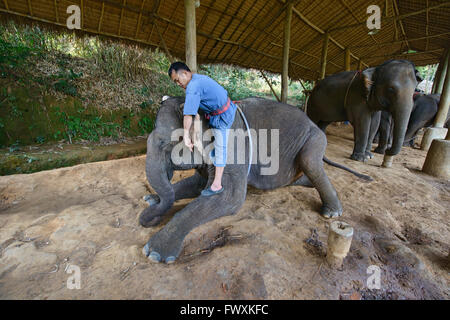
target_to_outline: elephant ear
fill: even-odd
[[[376,67],[371,67],[373,68],[368,68],[363,71],[362,71],[361,75],[363,83],[364,88],[366,89],[366,99],[368,100],[370,96],[373,89],[375,80],[374,77]]]

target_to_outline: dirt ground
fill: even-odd
[[[426,153],[418,149],[404,148],[390,169],[381,168],[382,156],[377,155],[366,164],[350,160],[353,134],[350,126],[329,126],[327,157],[371,176],[375,181],[367,183],[344,171],[325,165],[325,169],[336,189],[343,204],[344,212],[340,220],[355,227],[352,246],[341,270],[330,269],[325,262],[329,221],[319,216],[320,201],[317,190],[294,186],[265,192],[249,187],[246,202],[236,215],[222,218],[196,228],[187,237],[179,260],[174,265],[150,264],[141,251],[146,242],[161,226],[145,229],[138,224],[138,216],[146,205],[142,198],[148,193],[144,170],[145,156],[85,164],[36,173],[0,177],[0,299],[450,299],[449,261],[450,237],[450,182],[428,176],[420,172]],[[373,264],[380,268],[381,289],[369,289],[367,268]],[[81,275],[81,289],[68,289],[69,265],[79,266]],[[162,225],[190,201],[184,200],[176,203]],[[193,172],[176,172],[173,181],[189,176]]]

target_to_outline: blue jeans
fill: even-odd
[[[211,159],[216,167],[225,167],[227,160],[227,147],[229,131],[231,129],[219,129],[211,128],[215,139],[214,142],[214,148],[209,155]]]

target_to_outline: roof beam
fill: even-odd
[[[283,6],[280,10],[273,18],[263,29],[263,31],[271,27],[271,32],[267,32],[266,34],[270,35],[274,32],[272,31],[277,29],[278,28],[280,24],[284,22],[283,18],[282,20],[281,18],[279,22],[275,25],[274,26],[275,20],[276,22],[283,12],[286,12],[290,5],[293,7],[301,0],[289,0],[284,3],[283,2]],[[260,50],[266,51],[271,44],[271,42],[270,41],[266,41],[267,37],[267,35],[266,36],[260,39],[258,45],[255,49]],[[260,32],[255,38],[255,39],[252,44],[253,47],[253,45],[258,39],[262,34],[262,32]],[[283,47],[284,45],[284,39],[280,39],[283,43]],[[267,45],[263,47],[260,46],[266,43]]]
[[[340,0],[341,3],[347,10],[358,23],[362,23],[361,22],[356,16],[353,12],[350,7],[345,1],[346,0]],[[371,39],[376,43],[378,43],[374,37],[372,36],[374,35],[370,35]],[[387,5],[386,7],[386,15],[387,13]],[[387,0],[386,0],[386,4],[387,4]]]
[[[154,14],[158,14],[161,2],[159,1],[161,0],[156,0],[154,3],[153,9],[151,14],[152,14],[152,17],[150,18],[153,23],[152,26],[151,31],[148,36],[147,41],[150,41],[151,37],[152,37],[155,25],[154,19],[156,19],[153,16]]]
[[[310,21],[294,7],[293,10],[294,13],[306,24],[321,34],[325,34],[325,31],[318,27]],[[340,48],[340,49],[345,50],[345,47],[338,42],[330,35],[329,38],[330,41]],[[357,60],[361,59],[352,53],[349,53]],[[366,63],[362,62],[364,65],[368,66]],[[280,0],[278,1],[282,1],[283,4],[285,1]]]
[[[423,13],[427,11],[435,10],[442,7],[450,6],[450,2],[444,2],[437,5],[429,7],[429,8],[418,10],[420,11],[411,12],[406,14],[390,17],[381,18],[381,22],[387,23],[387,22],[403,20],[403,19]],[[366,21],[360,23],[349,25],[343,26],[330,29],[329,32],[339,31],[361,26],[365,26],[366,25]]]
[[[426,23],[425,32],[427,37],[426,42],[425,50],[427,51],[429,46],[429,37],[428,39],[429,33],[429,9],[428,11],[429,6],[429,2],[430,1],[426,0],[426,9],[427,7],[426,16]]]
[[[7,0],[3,0],[6,10],[9,10],[9,8]]]
[[[121,13],[119,23],[118,35],[120,36],[121,32],[121,28],[123,16],[123,12],[126,5],[126,0],[123,0],[123,5],[121,9]]]
[[[156,22],[155,20],[154,25],[157,32],[161,42],[163,46],[163,48],[167,56],[167,57],[171,63],[174,62],[174,61],[170,52],[167,47],[164,39],[161,33],[160,32]]]
[[[261,29],[263,30],[267,28],[271,24],[282,14],[287,5],[287,4],[282,7],[284,8],[279,9],[277,13],[266,23],[264,25]],[[262,32],[260,31],[256,37],[254,37],[254,39],[250,45],[250,47],[252,47],[256,40]],[[243,41],[244,42],[249,38],[250,34],[249,32]],[[233,58],[237,51],[236,50],[230,58],[230,59],[234,59]],[[263,16],[263,20],[266,21],[264,18]],[[259,48],[255,49],[258,50]],[[249,56],[245,57],[248,58],[248,57]],[[258,15],[259,17],[259,14]]]
[[[59,22],[59,15],[57,2],[58,1],[54,0],[54,4],[55,14],[56,22],[60,23]],[[6,4],[6,0],[4,0],[5,2]]]
[[[203,7],[206,7],[206,10],[202,17],[202,18],[199,23],[197,27],[198,30],[201,30],[202,27],[207,18],[208,14],[208,13],[212,8],[211,6],[213,6],[215,4],[216,0],[213,0],[210,6],[204,6],[203,4]],[[208,41],[206,38],[200,49],[198,52],[199,55],[203,50]]]
[[[83,0],[80,0],[80,4],[81,16],[81,29],[83,29],[84,23],[84,5]]]
[[[141,21],[142,15],[142,11],[145,4],[145,1],[147,0],[142,0],[142,2],[139,15],[138,19],[137,26],[135,34],[135,36],[133,37],[137,38],[138,33],[139,33]]]
[[[216,22],[213,28],[210,33],[213,35],[217,27],[223,18],[224,17],[224,13],[221,13],[220,17],[219,18]],[[215,41],[213,46],[210,49],[206,55],[208,58],[212,50],[216,47],[218,42],[216,41]],[[228,8],[233,0],[229,0],[227,4],[226,3],[226,8]],[[220,38],[223,36],[223,32],[219,35],[219,39]],[[233,18],[231,16],[230,20],[231,22]],[[204,45],[202,48],[203,49],[206,43],[206,41]],[[225,28],[224,33],[226,30]],[[242,3],[241,4],[242,6]]]
[[[438,52],[440,52],[444,49],[442,48],[438,48],[440,49],[436,49],[427,51],[422,51],[407,53],[395,53],[383,55],[375,56],[374,56],[369,55],[361,58],[365,59],[382,58],[390,57],[409,56],[419,55],[426,54],[430,54]]]
[[[404,40],[407,46],[408,50],[410,50],[410,46],[408,42],[404,28],[403,23],[400,19],[399,22],[403,37],[404,37]],[[397,2],[396,0],[392,0],[393,2],[395,13],[398,17],[399,15],[399,11],[398,7]]]
[[[104,12],[105,3],[103,1],[102,3],[102,7],[100,19],[99,18],[98,32],[100,32],[102,24]]]
[[[30,16],[33,16],[33,13],[31,4],[30,0],[26,1],[28,2],[28,8]]]
[[[221,39],[230,26],[235,16],[237,16],[238,13],[241,9],[245,1],[242,1],[239,6],[236,10],[233,16],[233,17],[231,17],[228,23],[219,36]],[[218,42],[215,42],[214,46],[211,48],[206,56],[209,56],[213,49],[214,50],[217,46]],[[217,54],[215,56],[213,60],[216,60],[218,56],[218,55],[221,51],[220,49]]]
[[[242,20],[241,18],[239,24],[235,27],[231,34],[231,36],[227,39],[229,40],[231,39],[235,31],[238,30],[242,23],[247,17],[250,12],[251,12],[253,7],[257,0],[254,0],[254,1],[250,7],[250,9],[248,10]],[[221,50],[219,52],[215,58],[216,59],[218,58],[224,49],[225,47],[223,46]],[[228,54],[230,50],[228,50],[224,57]],[[248,24],[247,25],[248,27]]]
[[[183,0],[179,1],[178,0],[176,6],[171,15],[166,27],[162,33],[162,37],[164,37],[171,24],[171,20],[172,20],[177,10],[180,3],[182,4],[183,8],[183,12],[185,13],[184,11],[185,1]],[[186,34],[186,27],[187,26],[183,25],[183,28]],[[185,19],[184,23],[186,21],[186,17]],[[179,35],[180,37],[180,34]]]
[[[411,42],[420,40],[429,39],[437,37],[444,37],[442,36],[450,35],[450,32],[445,32],[447,33],[444,33],[432,35],[421,37],[410,39],[407,40],[410,42]],[[376,46],[381,46],[392,45],[392,44],[404,42],[404,40],[398,40],[396,41],[392,41],[380,43]],[[375,46],[371,44],[369,45],[361,45],[349,46],[350,49],[361,48],[370,48]]]
[[[241,37],[245,34],[246,34],[249,28],[251,27],[256,28],[252,25],[258,16],[259,17],[261,12],[262,12],[269,2],[270,1],[265,1],[264,5],[263,6],[253,18],[249,25],[239,34],[239,36],[236,41],[240,41]],[[233,49],[230,46],[230,48],[224,56],[224,59],[227,59],[228,56]],[[230,58],[231,61],[235,54],[239,49],[239,46],[232,54],[232,55]],[[249,12],[253,9],[250,8],[248,12]],[[256,2],[256,1],[252,4],[254,5]]]

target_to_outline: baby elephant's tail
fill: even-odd
[[[349,172],[362,179],[366,181],[373,181],[373,180],[370,176],[359,173],[351,169],[340,164],[334,162],[328,159],[324,156],[323,159],[323,161],[330,165],[344,170]]]

